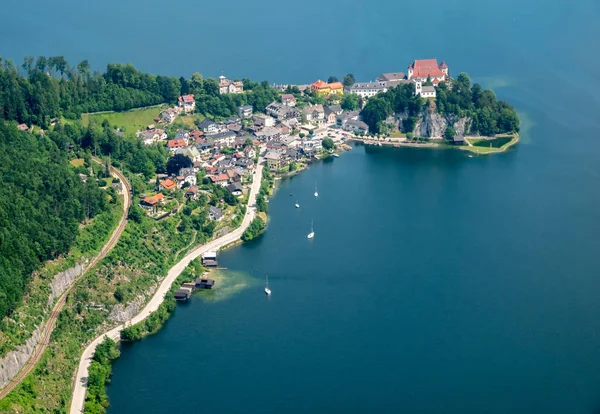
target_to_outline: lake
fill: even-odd
[[[286,4],[276,1],[213,3],[184,0],[173,5],[153,0],[85,2],[31,0],[5,6],[0,31],[0,54],[20,62],[24,55],[63,55],[73,63],[86,58],[99,70],[108,62],[131,62],[144,71],[179,76],[199,72],[207,76],[249,77],[274,82],[304,83],[353,72],[358,80],[372,80],[383,72],[403,71],[413,59],[434,57],[447,62],[454,76],[462,70],[517,108],[522,120],[522,143],[505,154],[469,157],[460,151],[356,147],[338,159],[318,163],[292,179],[283,180],[269,206],[270,225],[262,238],[221,253],[219,262],[230,270],[220,275],[216,291],[195,294],[190,302],[179,307],[160,333],[134,344],[124,344],[109,388],[110,414],[138,412],[291,413],[405,412],[410,413],[591,413],[600,406],[600,260],[600,83],[597,76],[600,2],[520,1],[433,0],[426,3],[389,1],[308,1]],[[274,295],[268,299],[262,291],[266,273]],[[316,238],[306,240],[313,218]],[[311,196],[318,181],[320,197]]]

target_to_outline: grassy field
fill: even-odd
[[[504,152],[510,147],[515,144],[519,141],[519,134],[514,136],[510,136],[497,138],[493,140],[478,139],[470,138],[465,139],[474,146],[462,146],[459,148],[465,150],[481,154],[487,154],[500,152]]]
[[[205,118],[203,115],[199,114],[193,114],[195,115],[191,115],[179,116],[174,123],[176,125],[180,123],[187,128],[192,129],[197,129],[195,122],[197,121],[200,122]]]
[[[84,165],[85,160],[83,158],[80,158],[76,159],[72,159],[69,163],[75,167],[79,167]]]
[[[90,119],[94,119],[99,124],[105,119],[109,121],[113,125],[124,130],[128,134],[135,134],[136,131],[140,129],[144,129],[149,125],[155,123],[154,118],[158,116],[162,109],[166,108],[168,105],[159,105],[122,112],[111,112],[91,114],[82,114],[82,122],[84,126],[88,125]]]

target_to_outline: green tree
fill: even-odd
[[[173,175],[177,175],[182,168],[189,168],[193,166],[192,160],[188,157],[182,154],[176,154],[167,161],[167,173]]]
[[[349,94],[344,94],[343,99],[342,97],[341,107],[342,109],[348,111],[352,111],[360,109],[359,102],[359,96],[355,94],[351,93]]]
[[[448,125],[445,130],[444,136],[446,140],[451,140],[457,135],[455,130],[452,126]]]
[[[335,145],[332,139],[333,138],[327,137],[322,140],[322,144],[323,148],[327,150],[331,150],[335,148]]]
[[[344,77],[343,82],[344,86],[348,87],[353,85],[355,82],[355,78],[353,74],[350,73],[345,76]]]
[[[332,83],[339,82],[338,78],[334,76],[330,76],[328,79],[327,83]]]

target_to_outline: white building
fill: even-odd
[[[228,79],[223,75],[219,77],[219,90],[220,94],[236,94],[243,93],[243,83],[240,81],[232,81]]]
[[[415,95],[418,95],[424,98],[435,98],[436,96],[436,91],[434,86],[423,86],[421,81],[418,79],[415,83]]]
[[[382,81],[376,82],[359,82],[354,84],[346,89],[347,92],[356,94],[364,98],[369,98],[375,95],[380,92],[386,92],[388,88],[386,82]]]
[[[193,93],[189,95],[184,95],[179,97],[178,100],[178,106],[183,109],[184,112],[191,112],[196,109],[195,108],[196,106]]]
[[[257,114],[253,116],[253,121],[255,125],[266,127],[271,127],[275,125],[275,119],[270,116],[262,114]]]

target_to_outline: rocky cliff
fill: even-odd
[[[121,323],[125,322],[129,320],[134,316],[138,314],[143,307],[146,301],[144,296],[138,296],[131,302],[126,306],[122,304],[118,304],[114,306],[109,315],[109,320]]]
[[[443,139],[447,127],[452,126],[458,134],[468,135],[472,120],[469,118],[461,118],[451,115],[447,116],[439,113],[433,108],[426,108],[418,118],[413,131],[402,131],[405,132],[412,132],[415,137],[424,137],[432,139]],[[408,113],[395,114],[400,128],[402,125],[402,121],[408,118]]]
[[[43,325],[39,325],[25,344],[17,347],[16,350],[9,352],[4,358],[0,359],[0,389],[4,388],[9,383],[12,378],[14,378],[29,359],[31,355],[32,355],[39,340],[42,332]]]
[[[55,275],[50,285],[51,287],[51,293],[49,297],[48,306],[52,305],[53,301],[63,293],[75,281],[77,277],[81,275],[85,268],[85,263],[80,263],[73,267]]]

